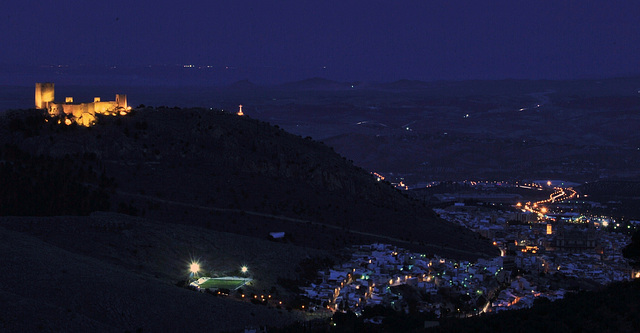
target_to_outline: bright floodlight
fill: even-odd
[[[199,264],[196,262],[192,262],[190,265],[190,271],[194,274],[198,273],[198,272],[200,268]]]
[[[243,273],[247,273],[248,271],[248,267],[246,266],[242,266],[241,268],[241,272]]]

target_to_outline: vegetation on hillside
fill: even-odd
[[[106,210],[110,209],[109,190],[114,185],[113,180],[106,176],[105,170],[96,170],[95,164],[96,156],[88,153],[83,154],[67,155],[61,158],[44,155],[33,156],[14,145],[7,144],[0,147],[0,212],[0,216],[43,216],[66,215],[85,215],[98,210]]]
[[[599,291],[591,292],[580,292],[576,294],[568,294],[565,299],[551,302],[544,298],[535,301],[533,308],[513,311],[506,311],[493,315],[489,315],[461,320],[448,320],[439,327],[428,332],[636,332],[640,331],[640,317],[636,314],[640,313],[640,280],[629,282],[615,283]]]
[[[637,269],[640,269],[640,230],[634,233],[631,240],[631,243],[624,248],[622,252],[624,257],[630,260],[630,264]]]

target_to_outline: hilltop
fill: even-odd
[[[37,129],[19,130],[25,126],[16,126],[16,117],[37,118],[37,111],[11,113],[4,119],[13,124],[13,131],[3,125],[5,144],[14,144],[27,153],[61,158],[75,156],[76,165],[66,165],[65,175],[81,174],[88,163],[95,170],[101,170],[113,186],[109,191],[112,209],[156,220],[236,233],[265,239],[272,231],[285,231],[293,243],[309,247],[337,250],[347,245],[380,241],[390,242],[432,253],[469,258],[494,254],[494,248],[471,232],[437,218],[433,212],[386,183],[377,181],[370,173],[358,167],[322,143],[290,134],[268,123],[215,110],[190,109],[146,108],[126,117],[103,117],[98,125],[91,128],[61,127],[42,124]]]

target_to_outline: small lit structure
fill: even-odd
[[[237,113],[238,116],[243,116],[244,114],[242,110],[242,105],[239,105],[239,111]]]
[[[270,232],[269,234],[272,239],[284,239],[286,235],[286,233],[284,232]]]

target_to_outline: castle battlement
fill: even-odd
[[[123,94],[116,94],[114,101],[102,101],[100,97],[95,97],[93,102],[83,103],[74,103],[73,97],[66,97],[64,103],[60,102],[55,102],[55,88],[54,83],[36,83],[35,90],[35,107],[38,109],[44,109],[52,117],[65,117],[65,123],[68,125],[74,122],[84,126],[91,126],[97,122],[96,114],[114,115],[125,115],[132,109],[128,106],[127,95]]]

